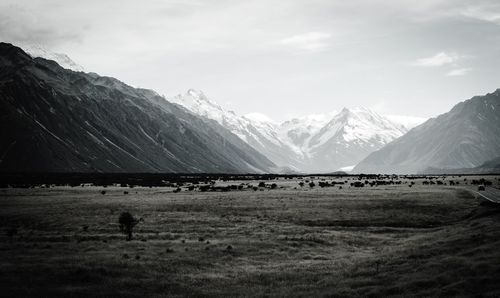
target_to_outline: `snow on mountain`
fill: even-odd
[[[167,100],[181,105],[194,113],[216,121],[268,158],[280,167],[286,167],[295,170],[300,169],[301,162],[300,157],[290,146],[279,137],[279,126],[264,115],[260,114],[252,114],[244,116],[240,116],[231,111],[226,110],[209,98],[201,91],[190,89],[185,94],[181,94],[167,99]]]
[[[246,118],[250,120],[255,122],[268,123],[276,124],[276,123],[273,119],[266,115],[261,113],[256,112],[252,113],[249,113],[243,116]]]
[[[216,121],[220,124],[227,128],[232,132],[248,143],[251,138],[258,139],[257,133],[263,133],[272,136],[272,132],[268,131],[256,131],[251,128],[252,124],[254,124],[250,119],[236,115],[233,111],[229,111],[224,109],[217,103],[208,98],[201,90],[190,89],[184,94],[180,94],[168,99],[170,101],[181,105],[194,113]]]
[[[61,67],[75,71],[79,72],[83,72],[84,68],[76,63],[65,54],[51,52],[46,49],[40,45],[28,45],[21,48],[28,54],[33,58],[40,57],[48,60],[52,60],[58,63]]]
[[[352,142],[362,142],[371,143],[376,142],[387,143],[407,132],[405,128],[398,125],[386,118],[366,108],[357,108],[349,109],[345,108],[338,114],[315,135],[311,140],[309,145],[312,149],[323,145],[327,142],[334,138],[347,143]]]
[[[410,116],[396,115],[386,115],[384,116],[393,122],[403,126],[404,127],[408,130],[409,130],[423,123],[427,120],[427,118]]]
[[[325,114],[319,114],[309,115],[297,118],[292,119],[284,122],[280,125],[280,132],[279,130],[280,137],[302,155],[307,149],[307,145],[310,138],[320,130],[337,112],[332,112]]]
[[[309,161],[309,171],[327,172],[339,169],[351,167],[356,164],[369,154],[406,133],[407,129],[401,125],[395,123],[385,117],[365,108],[356,108],[350,109],[344,108],[341,112],[336,115],[312,137],[308,141],[306,154]]]
[[[279,124],[264,114],[258,113],[251,113],[241,117],[232,111],[228,111],[199,91],[190,89],[187,93],[170,98],[167,100],[180,104],[194,113],[216,121],[236,135],[279,166],[305,172],[331,172],[340,169],[350,169],[369,154],[404,134],[412,127],[422,119],[414,117],[396,116],[391,116],[394,121],[388,117],[380,115],[366,108],[343,109],[340,113],[333,112],[315,115],[310,115],[292,119]]]
[[[125,172],[200,173],[265,173],[273,171],[275,164],[216,122],[208,120],[167,101],[152,90],[137,89],[111,77],[101,77],[96,74],[70,71],[46,59],[34,59],[19,48],[9,44],[0,42],[0,109],[5,116],[0,119],[0,148],[4,148],[0,164],[0,172],[103,172],[116,173]]]

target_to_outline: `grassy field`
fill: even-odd
[[[283,296],[377,297],[398,296],[471,296],[500,297],[500,209],[480,205],[474,194],[464,186],[424,185],[419,180],[411,188],[407,184],[357,188],[348,186],[320,188],[298,187],[298,180],[265,181],[278,184],[276,189],[260,188],[256,191],[246,187],[241,191],[219,192],[188,191],[184,186],[178,194],[172,191],[176,188],[66,187],[23,189],[0,189],[0,296],[53,296],[94,297],[125,296]],[[118,217],[124,210],[144,219],[135,227],[133,241],[127,241],[119,229]],[[225,184],[249,183],[256,187],[259,181],[232,181]]]

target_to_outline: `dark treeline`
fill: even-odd
[[[386,184],[379,181],[382,180],[417,179],[421,178],[434,179],[441,177],[461,177],[461,175],[441,175],[437,176],[425,175],[385,175],[359,174],[355,175],[343,174],[311,174],[307,175],[287,174],[211,174],[208,173],[198,174],[147,173],[0,173],[0,187],[27,187],[44,185],[65,186],[79,186],[83,184],[88,184],[99,186],[119,185],[124,186],[141,186],[152,187],[167,186],[173,183],[208,183],[219,180],[225,181],[244,180],[262,180],[314,178],[327,177],[340,179],[347,178],[361,180],[369,179],[378,180],[377,184]]]

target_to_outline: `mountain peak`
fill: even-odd
[[[9,43],[0,42],[0,65],[5,65],[22,64],[27,62],[31,60],[31,57],[25,52],[20,48],[13,45]]]
[[[349,108],[345,107],[341,110],[341,113],[345,114],[346,113],[358,114],[361,113],[373,114],[377,114],[377,113],[370,109],[365,107],[361,107],[357,106],[359,107],[353,107]]]
[[[37,44],[27,45],[22,47],[27,54],[33,58],[39,57],[48,60],[54,61],[62,67],[68,69],[78,72],[83,72],[84,68],[78,64],[73,61],[67,54],[51,52],[41,45]]]

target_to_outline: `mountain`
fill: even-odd
[[[322,172],[330,171],[342,168],[347,169],[351,166],[355,165],[370,153],[381,148],[388,143],[401,136],[407,132],[405,128],[374,112],[365,108],[358,108],[350,109],[344,108],[340,113],[334,116],[331,120],[309,139],[307,153],[310,161],[309,165],[311,170]]]
[[[471,174],[500,174],[500,157],[487,161],[481,165],[476,167],[470,168],[456,168],[450,169],[436,168],[430,167],[426,169],[421,172],[422,174],[431,175],[439,175],[446,174],[450,175]]]
[[[307,150],[308,144],[311,137],[317,133],[336,113],[332,112],[327,114],[309,115],[304,116],[286,121],[281,124],[279,128],[279,135],[283,140],[289,144],[294,147],[297,152],[301,152],[302,156]]]
[[[239,138],[217,123],[198,116],[175,104],[170,103],[151,90],[133,88],[113,78],[100,76],[93,73],[76,72],[63,68],[53,61],[40,58],[33,58],[17,47],[0,42],[0,108],[2,112],[0,119],[0,172],[206,172],[245,173],[268,172],[275,165]]]
[[[84,71],[84,68],[75,62],[65,54],[60,53],[56,53],[49,51],[41,45],[29,45],[21,47],[25,52],[33,58],[43,58],[47,60],[52,60],[59,64],[61,67],[75,71],[80,72]]]
[[[199,115],[216,121],[246,142],[281,168],[286,168],[290,171],[313,172],[317,173],[326,172],[332,172],[340,169],[349,170],[370,153],[378,149],[407,132],[409,124],[396,123],[368,109],[361,108],[345,109],[338,114],[332,113],[320,115],[313,115],[297,118],[278,124],[268,117],[258,113],[254,113],[244,116],[240,116],[233,112],[226,110],[217,103],[209,98],[201,91],[191,89],[186,93],[168,99],[179,104]]]
[[[408,131],[417,126],[423,123],[427,120],[426,118],[410,116],[394,115],[384,115],[385,117],[394,123],[395,123],[401,126],[407,131]]]
[[[275,163],[279,167],[272,170],[279,172],[297,171],[303,167],[303,161],[300,152],[294,151],[294,148],[282,140],[279,135],[278,126],[274,123],[268,121],[261,115],[240,116],[233,112],[223,108],[214,101],[210,99],[202,92],[198,90],[190,89],[185,94],[181,94],[167,99],[186,108],[196,114],[215,121],[242,139],[242,140]]]
[[[495,158],[487,161],[478,167],[479,168],[486,171],[493,170],[490,172],[500,173],[500,156],[499,156]]]
[[[430,168],[446,170],[464,168],[473,168],[479,166],[493,157],[500,155],[500,88],[494,92],[483,96],[477,96],[456,105],[447,113],[431,119],[411,130],[402,137],[392,142],[383,148],[371,154],[353,169],[358,173],[418,173]]]

